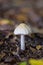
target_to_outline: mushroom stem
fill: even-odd
[[[21,35],[21,50],[25,50],[25,40],[24,35]]]

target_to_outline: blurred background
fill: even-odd
[[[39,33],[43,33],[43,0],[0,0],[0,20],[3,19],[8,19],[14,22],[14,27],[15,29],[16,25],[22,22],[27,23],[25,24],[29,24],[35,29],[37,29],[35,30],[39,32]],[[3,26],[1,27],[0,25],[0,30]],[[6,27],[4,27],[4,28],[5,28]],[[40,31],[41,31],[42,32],[40,32]]]

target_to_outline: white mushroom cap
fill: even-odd
[[[26,24],[22,23],[21,24],[17,26],[14,32],[14,34],[19,35],[24,34],[22,35],[27,35],[32,33],[32,31],[30,25],[28,27]]]

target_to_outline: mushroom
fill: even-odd
[[[16,27],[14,31],[14,34],[19,35],[21,35],[21,44],[20,42],[21,46],[21,50],[25,50],[25,39],[24,35],[32,34],[30,33],[32,32],[31,29],[30,24],[28,27],[26,24],[22,23]]]

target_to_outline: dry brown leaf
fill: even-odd
[[[16,14],[16,19],[20,21],[27,21],[27,16],[23,14],[18,14],[17,16]]]
[[[31,47],[29,48],[33,51],[31,52],[35,52],[37,50]]]
[[[5,53],[1,53],[0,56],[2,59],[5,55]]]
[[[1,19],[3,20],[0,20],[0,25],[2,25],[13,24],[10,20],[5,19]]]
[[[38,50],[43,47],[41,45],[37,45],[36,48]]]
[[[3,44],[3,41],[0,41],[0,45]]]

